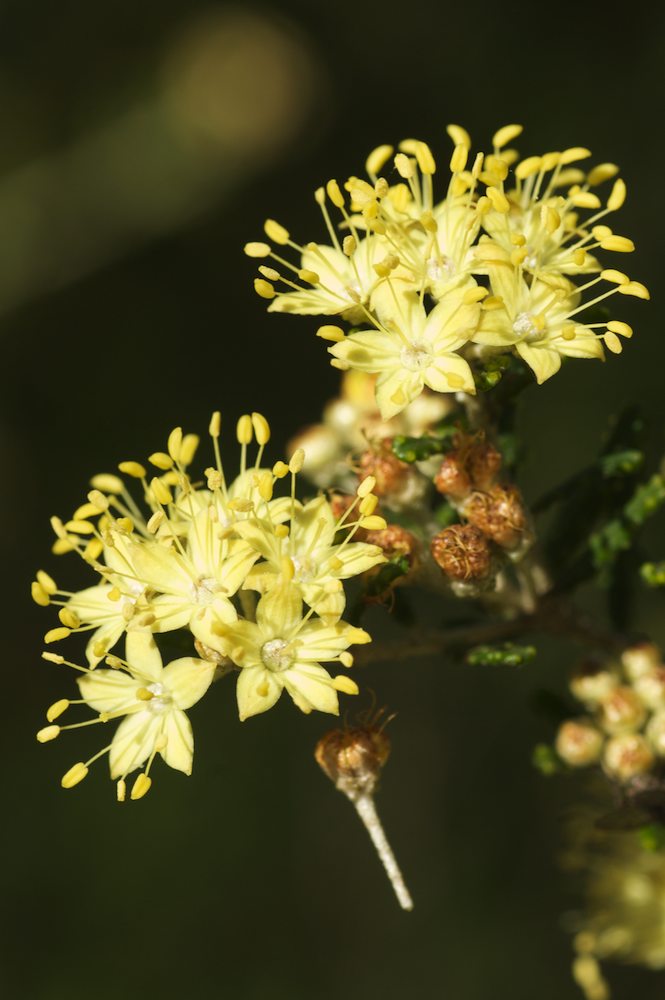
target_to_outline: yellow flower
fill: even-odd
[[[364,330],[351,334],[328,349],[345,367],[378,375],[376,386],[376,399],[383,419],[390,419],[420,395],[426,386],[438,392],[475,392],[473,376],[466,360],[456,353],[476,334],[480,313],[478,303],[465,301],[465,287],[456,287],[448,292],[428,315],[420,298],[412,293],[397,296],[394,308],[384,322],[377,322],[377,330]]]
[[[337,715],[339,711],[337,691],[356,694],[358,685],[345,675],[332,676],[320,665],[321,661],[351,663],[351,657],[345,652],[351,643],[364,643],[371,640],[367,633],[344,622],[330,624],[313,617],[312,610],[304,615],[299,587],[282,582],[259,600],[256,610],[256,622],[240,620],[232,624],[220,622],[209,627],[207,622],[195,622],[192,628],[202,642],[230,658],[241,670],[237,685],[237,700],[241,720],[268,710],[276,703],[285,688],[297,707],[307,714],[314,709]]]
[[[78,682],[83,703],[99,714],[93,720],[68,726],[50,725],[38,733],[38,740],[45,742],[57,736],[61,731],[122,718],[110,744],[87,761],[74,765],[61,780],[64,788],[72,787],[85,777],[91,764],[108,752],[111,778],[119,781],[119,798],[124,798],[126,776],[147,762],[147,767],[133,787],[131,798],[140,798],[150,787],[149,771],[158,753],[169,767],[191,774],[193,758],[193,738],[191,725],[185,712],[205,694],[214,676],[215,664],[191,656],[175,660],[164,667],[152,634],[146,629],[135,629],[127,632],[126,661],[109,656],[112,669],[80,669],[83,675]],[[48,717],[51,723],[71,704],[64,699],[49,710]]]

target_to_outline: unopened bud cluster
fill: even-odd
[[[558,755],[569,767],[578,768],[599,764],[610,779],[627,786],[635,779],[648,773],[665,773],[665,665],[657,647],[648,642],[626,648],[617,662],[598,663],[593,661],[582,663],[575,672],[570,682],[571,693],[583,706],[583,713],[562,723],[556,736],[555,748]]]

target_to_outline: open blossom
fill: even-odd
[[[126,661],[113,656],[108,658],[111,669],[80,669],[82,674],[78,682],[82,703],[97,713],[96,718],[83,723],[61,726],[52,723],[68,708],[70,702],[64,699],[52,706],[46,716],[51,724],[38,732],[40,742],[48,742],[64,730],[75,729],[96,722],[103,724],[118,718],[122,719],[110,743],[86,762],[78,762],[63,776],[62,786],[70,789],[87,775],[90,765],[108,752],[111,778],[118,780],[118,797],[124,799],[126,777],[147,762],[146,768],[132,787],[131,799],[141,798],[149,789],[151,782],[149,774],[155,756],[159,754],[167,765],[186,774],[191,774],[194,744],[191,725],[185,712],[205,694],[214,676],[216,664],[193,657],[182,657],[164,666],[153,636],[148,629],[134,629],[127,632]],[[56,662],[64,662],[57,654],[45,654]]]
[[[330,624],[303,612],[302,598],[298,587],[284,581],[259,600],[256,610],[256,621],[239,620],[234,623],[195,623],[194,629],[200,641],[231,659],[241,670],[237,685],[237,701],[241,720],[266,711],[276,703],[283,690],[287,691],[298,708],[307,714],[314,709],[337,715],[339,711],[337,692],[358,693],[357,685],[346,674],[333,677],[321,666],[321,662],[337,661],[349,666],[353,658],[345,652],[352,643],[366,643],[371,639],[365,631],[341,621]]]
[[[328,349],[345,366],[377,375],[376,398],[382,417],[389,419],[418,397],[426,386],[439,392],[465,391],[475,393],[473,376],[467,361],[457,353],[475,334],[480,314],[478,302],[474,300],[477,289],[472,285],[466,289],[461,287],[450,291],[428,314],[421,300],[411,292],[399,297],[396,308],[388,319],[375,330],[364,330],[351,334]]]

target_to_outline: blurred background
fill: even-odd
[[[294,432],[314,420],[338,384],[311,319],[267,315],[251,286],[254,269],[241,250],[273,215],[303,240],[323,237],[312,191],[325,179],[359,173],[370,148],[411,135],[427,140],[443,163],[449,154],[445,123],[463,123],[481,148],[499,125],[518,120],[527,130],[518,144],[525,155],[580,144],[621,165],[630,193],[617,228],[638,243],[629,272],[652,288],[652,304],[624,299],[622,316],[637,327],[622,359],[574,365],[527,398],[522,423],[527,449],[521,484],[532,497],[591,458],[613,409],[638,399],[658,426],[663,417],[662,185],[664,10],[634,3],[624,13],[595,2],[571,8],[435,2],[256,2],[5,0],[0,4],[0,289],[2,490],[5,688],[0,985],[6,998],[49,1000],[170,998],[260,1000],[327,998],[574,999],[566,916],[579,902],[579,887],[558,872],[563,818],[580,791],[577,782],[544,781],[529,764],[533,744],[552,737],[552,728],[529,709],[534,692],[546,685],[562,692],[575,648],[543,642],[538,660],[520,672],[464,667],[440,658],[371,666],[365,681],[398,716],[391,728],[394,746],[378,807],[416,900],[413,914],[401,913],[352,809],[317,770],[311,753],[328,720],[300,715],[289,703],[240,727],[230,685],[220,684],[192,713],[198,745],[192,779],[161,768],[148,798],[120,808],[101,768],[71,793],[60,790],[59,776],[96,743],[83,732],[42,748],[33,739],[47,705],[73,688],[66,671],[40,661],[41,637],[55,617],[29,602],[29,582],[40,565],[74,588],[87,580],[75,563],[50,556],[50,514],[68,515],[84,496],[90,474],[162,448],[173,425],[204,433],[211,410],[222,409],[228,427],[248,408],[266,412],[274,426],[274,459]],[[621,968],[611,973],[617,999],[663,997],[663,976]],[[665,641],[657,600],[644,591],[635,623]]]

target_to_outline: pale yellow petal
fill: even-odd
[[[152,632],[144,628],[137,628],[128,630],[126,640],[126,659],[131,668],[135,670],[140,678],[156,682],[161,680],[163,667],[162,658],[160,654]]]
[[[262,667],[257,666],[249,668],[242,669],[238,678],[236,693],[240,720],[244,721],[248,717],[265,712],[273,706],[279,698],[282,690],[282,683],[276,678],[281,677]]]
[[[112,742],[109,758],[111,777],[115,779],[129,773],[146,761],[154,749],[156,740],[161,731],[162,717],[145,710],[126,717],[119,725]]]
[[[518,344],[515,349],[536,375],[537,382],[541,384],[559,371],[561,364],[561,357],[557,351],[544,346],[535,347],[524,344]]]
[[[193,657],[184,657],[173,661],[164,668],[161,681],[167,687],[173,698],[175,705],[180,709],[188,709],[203,697],[212,682],[215,671],[215,664]]]
[[[160,754],[167,765],[188,775],[191,774],[193,757],[194,742],[191,724],[186,714],[178,709],[173,709],[163,719],[163,734],[166,739],[166,745]]]
[[[339,706],[337,692],[332,685],[332,680],[326,670],[313,664],[297,664],[280,674],[281,680],[297,707],[307,714],[314,709],[335,715],[339,715]]]
[[[98,669],[76,679],[82,697],[90,708],[99,713],[113,713],[126,711],[129,707],[134,707],[138,701],[136,692],[142,686],[141,681],[120,670],[110,669]]]

